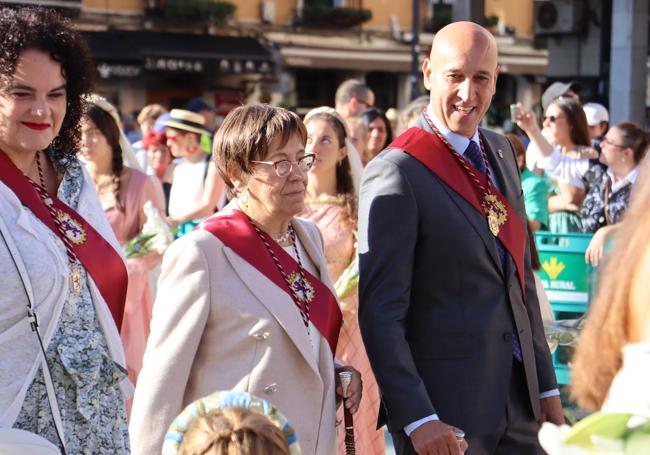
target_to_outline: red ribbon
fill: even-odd
[[[401,149],[418,160],[445,183],[449,187],[462,197],[483,216],[485,215],[481,200],[481,191],[462,166],[451,154],[446,145],[435,135],[416,127],[412,127],[392,142],[388,147]],[[498,238],[514,260],[516,266],[522,292],[525,300],[524,271],[524,258],[527,235],[523,224],[514,209],[506,198],[492,185],[490,190],[506,208],[507,214],[507,221],[500,227]],[[488,184],[487,177],[480,172],[476,172],[476,176],[485,189]]]
[[[63,212],[84,228],[86,235],[85,243],[79,244],[69,242],[76,256],[93,279],[110,310],[119,331],[121,326],[125,303],[128,280],[127,270],[121,256],[117,253],[111,244],[105,239],[82,217],[54,195],[48,193],[56,210]],[[44,204],[38,192],[28,179],[2,151],[0,151],[0,180],[12,190],[24,205],[62,240],[62,236],[53,221],[50,212]]]
[[[292,295],[289,288],[268,251],[246,215],[236,210],[231,213],[210,218],[196,227],[207,231],[219,238],[222,242],[288,294]],[[326,339],[334,356],[340,331],[342,323],[342,315],[336,299],[329,288],[305,269],[305,276],[314,288],[314,298],[310,305],[310,321]],[[288,275],[299,271],[299,264],[275,241],[269,239],[270,244],[282,267]]]

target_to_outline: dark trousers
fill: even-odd
[[[532,455],[545,454],[539,444],[537,437],[539,429],[539,425],[534,419],[529,401],[525,375],[522,364],[513,359],[513,363],[510,387],[506,405],[505,415],[494,433],[474,437],[468,434],[467,440],[469,447],[465,454],[469,455]],[[410,438],[403,432],[391,434],[397,455],[417,455],[411,444]]]

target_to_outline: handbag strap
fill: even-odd
[[[47,362],[44,346],[40,333],[38,329],[39,325],[33,302],[34,298],[30,280],[23,262],[7,226],[0,215],[0,233],[9,251],[10,255],[19,275],[28,300],[27,314],[31,329],[36,334],[40,348],[40,353],[42,356],[42,368],[47,392],[48,400],[54,422],[56,433],[60,443],[63,448],[63,455],[66,455],[63,427],[62,421],[48,363]]]

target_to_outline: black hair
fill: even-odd
[[[91,92],[95,71],[93,62],[87,44],[80,34],[73,29],[69,20],[62,17],[54,10],[36,7],[27,7],[19,9],[0,8],[0,79],[3,85],[8,83],[13,76],[19,56],[26,50],[38,50],[50,55],[52,59],[61,64],[62,74],[66,81],[66,91],[67,99],[66,112],[59,133],[53,141],[49,153],[50,158],[57,172],[62,173],[75,161],[81,136],[79,123],[82,113],[84,95]]]

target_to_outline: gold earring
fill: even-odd
[[[241,207],[242,208],[246,210],[249,208],[248,199],[248,190],[246,186],[244,186],[243,191],[240,192],[238,196],[238,202]]]

